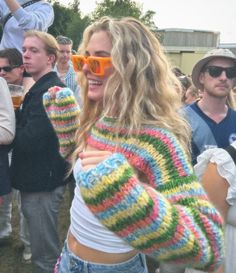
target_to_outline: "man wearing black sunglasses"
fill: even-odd
[[[24,91],[27,92],[29,88],[33,83],[32,78],[28,78],[28,84],[30,81],[30,85],[25,85],[26,81],[23,81],[24,69],[23,61],[21,52],[14,48],[8,48],[6,49],[0,50],[0,77],[4,78],[8,84],[11,84],[24,86]],[[21,211],[21,207],[19,191],[14,191],[13,197],[16,198],[20,216],[20,236],[22,243],[23,241],[24,249],[22,255],[22,262],[26,263],[30,263],[31,259],[31,253],[29,237],[28,226],[24,217]],[[12,231],[11,219],[12,201],[12,197],[11,193],[4,196],[4,206],[1,208],[0,206],[0,239],[6,239],[6,235],[10,235]]]
[[[231,108],[227,103],[227,99],[231,90],[236,85],[236,57],[229,49],[213,49],[206,54],[202,59],[197,62],[193,68],[192,75],[193,84],[202,92],[202,98],[185,109],[187,119],[189,120],[192,130],[192,156],[193,162],[195,165],[197,156],[205,150],[214,147],[225,148],[236,139],[236,111]]]
[[[0,76],[4,78],[7,82],[9,84],[21,85],[25,88],[24,89],[25,94],[33,84],[34,82],[32,78],[30,75],[26,76],[24,67],[23,63],[22,54],[17,48],[5,48],[7,49],[0,50]]]
[[[7,82],[8,83],[18,85],[22,85],[23,79],[24,68],[23,64],[22,55],[16,48],[12,48],[8,49],[0,50],[0,76],[4,78]]]

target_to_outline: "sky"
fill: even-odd
[[[142,5],[144,11],[151,10],[155,11],[154,21],[157,27],[161,29],[166,28],[178,28],[202,30],[215,31],[220,32],[220,43],[236,43],[236,0],[177,0],[145,0],[141,1],[137,0],[136,2]],[[101,2],[101,0],[80,0],[80,9],[83,14],[90,14],[95,8],[97,3]],[[66,5],[71,0],[60,0],[61,3]]]

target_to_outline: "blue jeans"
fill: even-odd
[[[66,241],[61,255],[60,260],[56,267],[57,267],[54,272],[57,273],[122,273],[148,273],[145,258],[143,254],[138,254],[129,260],[128,261],[116,264],[104,264],[88,262],[81,259],[70,251]]]

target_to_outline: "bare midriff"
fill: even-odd
[[[67,240],[68,240],[68,245],[70,250],[77,256],[83,260],[96,263],[111,264],[121,263],[126,261],[130,259],[136,255],[138,251],[134,250],[123,253],[108,253],[97,250],[86,246],[77,241],[75,237],[69,232]]]

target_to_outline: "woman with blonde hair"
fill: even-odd
[[[71,91],[65,88],[52,88],[44,97],[45,108],[59,138],[61,155],[71,161],[76,184],[75,194],[71,208],[71,222],[66,242],[54,272],[94,272],[98,273],[111,272],[147,273],[144,253],[150,255],[159,261],[169,261],[213,270],[221,264],[223,258],[222,246],[223,242],[222,219],[217,211],[210,203],[192,168],[189,151],[190,135],[188,126],[178,112],[180,100],[175,90],[176,77],[172,73],[166,58],[156,37],[140,22],[132,18],[114,19],[105,17],[91,25],[85,30],[79,50],[79,55],[74,55],[72,60],[75,67],[81,74],[81,87],[84,98],[81,114]]]

